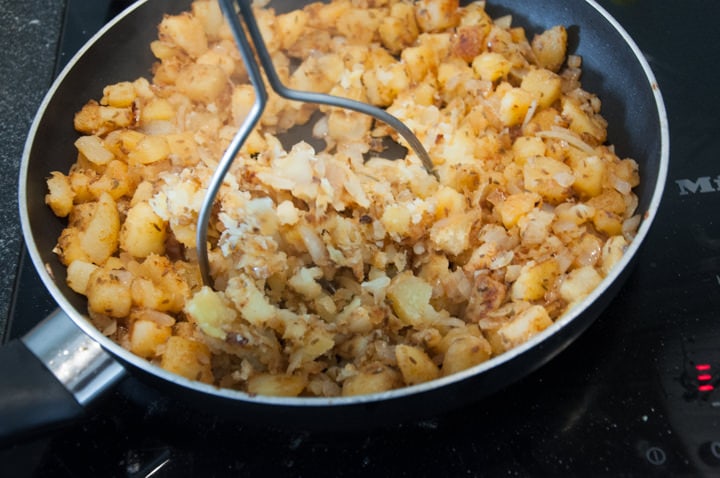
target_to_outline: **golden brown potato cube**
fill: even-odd
[[[247,392],[254,395],[275,396],[285,396],[290,397],[300,395],[307,384],[307,379],[301,376],[284,374],[280,375],[266,374],[259,374],[250,378],[247,383]]]
[[[130,351],[137,355],[146,358],[151,358],[157,355],[159,346],[165,344],[171,335],[172,327],[162,325],[150,320],[134,320],[131,324],[129,331],[129,339]]]
[[[431,32],[443,30],[457,26],[460,20],[459,10],[459,0],[418,0],[415,4],[415,16],[418,25],[423,32]]]
[[[410,230],[411,220],[411,214],[408,208],[401,205],[391,205],[386,207],[381,218],[381,222],[388,233],[392,235],[398,235],[400,236],[408,234]]]
[[[89,309],[93,312],[117,318],[122,318],[129,315],[132,304],[132,299],[130,291],[130,286],[132,279],[130,272],[122,270],[114,270],[103,268],[98,268],[90,274],[86,288]]]
[[[415,17],[414,8],[410,3],[394,3],[390,8],[390,15],[382,18],[378,30],[381,42],[385,48],[393,54],[399,54],[404,48],[413,44],[417,38],[419,31]]]
[[[180,71],[175,82],[177,88],[179,92],[186,95],[194,101],[207,104],[212,103],[221,95],[228,85],[228,79],[226,74],[222,67],[215,65],[193,63],[187,66]]]
[[[443,251],[451,255],[458,255],[467,249],[470,243],[470,234],[473,226],[479,217],[476,210],[464,213],[457,213],[447,218],[438,221],[434,223],[430,231],[430,240],[432,245],[435,249]]]
[[[499,213],[504,226],[509,229],[517,224],[520,218],[527,214],[543,201],[539,194],[530,192],[521,192],[506,197],[503,201],[496,205],[496,209]]]
[[[196,17],[187,12],[181,14],[172,16],[168,15],[163,18],[158,28],[159,30],[160,40],[167,41],[176,45],[183,49],[190,57],[197,58],[208,49],[208,43],[203,23]]]
[[[614,266],[621,260],[628,245],[627,241],[623,236],[617,235],[619,236],[610,237],[602,247],[600,262],[600,267],[603,274],[608,275]]]
[[[593,224],[596,230],[609,236],[614,236],[622,233],[622,220],[621,216],[606,210],[598,209],[593,217]]]
[[[90,162],[99,166],[102,166],[108,163],[116,156],[104,146],[103,141],[100,137],[93,135],[89,136],[80,136],[75,142],[75,146],[80,153]]]
[[[492,351],[490,344],[484,337],[472,335],[464,335],[453,339],[444,355],[442,366],[442,375],[447,376],[466,369],[481,363],[490,358]]]
[[[94,264],[80,260],[75,260],[68,265],[66,282],[71,289],[80,294],[87,295],[87,287],[91,274],[99,268]]]
[[[69,177],[59,172],[51,172],[51,176],[47,181],[48,193],[45,197],[45,203],[52,209],[54,214],[59,217],[65,217],[71,212],[75,195],[71,185]]]
[[[91,260],[85,252],[81,243],[81,231],[76,227],[71,226],[64,229],[61,233],[56,246],[52,251],[57,254],[62,263],[67,266],[75,261],[80,261],[91,262]]]
[[[129,174],[127,163],[120,160],[112,160],[106,166],[102,174],[99,178],[88,185],[88,190],[96,199],[105,191],[116,201],[130,192],[132,185],[132,181]]]
[[[406,385],[412,385],[432,380],[440,376],[440,372],[438,368],[435,364],[425,352],[419,348],[413,346],[400,344],[395,347],[395,355],[404,381]]]
[[[562,117],[569,121],[569,128],[587,141],[588,136],[599,144],[605,143],[607,132],[607,123],[603,118],[597,115],[591,115],[587,112],[583,110],[578,102],[571,98],[565,97],[561,100],[562,106]]]
[[[170,149],[166,139],[161,136],[152,136],[148,135],[143,137],[137,144],[135,148],[130,151],[128,155],[128,160],[132,163],[137,163],[145,165],[161,161],[167,158],[170,153]]]
[[[96,264],[101,265],[117,250],[120,225],[120,219],[116,204],[112,197],[107,193],[102,193],[94,207],[94,211],[89,221],[81,234],[81,246],[89,258]]]
[[[586,266],[570,271],[563,280],[559,288],[560,296],[570,304],[581,301],[601,283],[602,277],[593,266]]]
[[[173,105],[166,99],[162,98],[153,98],[143,105],[140,111],[141,122],[146,125],[155,121],[165,121],[170,120],[174,117],[175,113]]]
[[[512,66],[511,62],[502,54],[493,52],[484,52],[475,57],[472,62],[472,66],[475,73],[480,79],[493,82],[505,77],[509,73]]]
[[[602,191],[603,186],[607,173],[607,165],[599,156],[583,156],[581,157],[570,157],[569,164],[571,165],[575,179],[573,184],[573,188],[582,198],[589,198],[599,195]]]
[[[562,93],[562,79],[555,73],[547,69],[535,69],[529,71],[523,78],[521,84],[521,88],[526,91],[532,93],[537,100],[540,108],[545,108],[550,106],[559,99]]]
[[[144,258],[151,254],[163,254],[165,250],[165,242],[167,235],[167,224],[153,210],[149,203],[145,202],[141,202],[129,208],[127,215],[120,232],[120,248],[135,257],[140,258]]]
[[[626,209],[626,205],[624,197],[621,193],[613,189],[605,189],[602,193],[588,200],[586,204],[591,207],[595,208],[596,212],[600,210],[604,210],[617,215],[622,215]]]
[[[120,108],[131,107],[137,96],[137,95],[134,85],[130,82],[122,82],[107,86],[103,89],[103,97],[101,101],[101,104]]]
[[[128,127],[132,125],[134,121],[134,115],[131,107],[120,108],[109,106],[102,106],[93,100],[85,105],[74,117],[74,126],[77,131],[86,134],[93,134],[102,135],[113,130]]]
[[[544,307],[538,305],[534,305],[518,315],[510,322],[502,326],[497,332],[501,339],[506,349],[519,345],[525,342],[548,327],[553,323],[547,311]]]
[[[562,26],[556,26],[540,34],[535,36],[532,41],[532,49],[538,61],[538,65],[554,72],[558,71],[565,61],[567,48],[567,30]]]
[[[375,368],[361,372],[344,380],[342,387],[342,396],[349,396],[382,392],[396,388],[402,384],[402,378],[398,372],[388,367],[382,366],[378,366]]]
[[[193,16],[200,22],[207,37],[212,40],[216,40],[219,38],[219,34],[225,22],[222,12],[217,1],[196,1],[191,4]]]
[[[515,126],[523,123],[530,107],[535,100],[533,95],[521,88],[513,88],[504,94],[500,102],[499,115],[502,122],[507,126]]]
[[[160,365],[164,369],[170,372],[175,373],[191,380],[195,380],[207,383],[212,383],[213,377],[211,366],[211,354],[209,348],[204,344],[191,339],[177,336],[171,336],[166,343]]]
[[[546,151],[545,143],[542,138],[536,137],[522,136],[517,138],[513,144],[512,148],[515,162],[521,165],[524,165],[528,158],[536,156],[544,156]]]
[[[511,296],[513,300],[521,300],[532,301],[542,299],[548,291],[552,289],[560,273],[560,268],[557,260],[552,258],[538,263],[531,262],[523,266],[519,276],[513,284],[511,288]]]
[[[560,203],[570,197],[572,193],[572,186],[575,181],[575,177],[571,168],[567,164],[552,158],[541,156],[537,156],[528,159],[523,167],[523,180],[525,188],[529,191],[534,192],[542,196],[544,200],[554,204]]]
[[[394,312],[397,314],[401,321],[408,325],[417,326],[432,319],[436,314],[429,302],[432,295],[432,287],[420,278],[415,276],[409,271],[396,275],[388,286],[387,295],[392,305]]]
[[[229,301],[225,296],[205,286],[198,291],[193,296],[185,305],[185,311],[198,325],[201,331],[209,336],[223,340],[227,337],[227,330],[237,318],[238,314]]]

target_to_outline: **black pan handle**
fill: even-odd
[[[85,407],[125,375],[125,369],[96,342],[82,332],[65,313],[58,309],[23,338],[14,340],[0,349],[0,444],[7,444],[40,432],[59,427],[78,419],[84,414]]]

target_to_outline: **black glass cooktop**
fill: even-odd
[[[129,379],[91,409],[86,419],[66,430],[0,450],[0,468],[3,476],[69,477],[92,476],[562,476],[720,476],[720,204],[720,121],[717,114],[720,96],[716,83],[720,70],[713,51],[720,45],[720,32],[714,24],[720,9],[715,2],[655,0],[600,0],[642,47],[656,75],[668,109],[671,133],[671,163],[662,207],[633,271],[617,297],[591,328],[549,364],[517,383],[488,398],[446,415],[378,430],[329,434],[249,427],[188,408]],[[68,0],[66,20],[58,61],[61,65],[96,29],[130,2]],[[7,336],[20,336],[53,307],[29,262],[23,256]]]

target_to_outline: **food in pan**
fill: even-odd
[[[383,159],[383,138],[393,132],[360,113],[283,100],[271,93],[268,108],[236,159],[220,191],[210,223],[208,243],[213,288],[202,284],[196,260],[196,221],[209,179],[255,97],[230,32],[215,1],[196,0],[188,12],[164,17],[151,48],[157,60],[151,76],[108,85],[99,100],[90,100],[75,116],[77,159],[69,171],[51,173],[46,201],[56,215],[68,218],[55,251],[66,268],[70,288],[87,297],[89,318],[105,334],[134,353],[185,377],[254,394],[321,396],[364,394],[417,384],[461,371],[522,344],[582,301],[620,259],[640,224],[634,187],[640,182],[637,162],[619,156],[609,144],[599,98],[581,87],[581,58],[567,54],[567,31],[559,25],[531,37],[508,16],[491,19],[482,1],[459,7],[457,0],[336,0],[281,14],[259,6],[255,11],[273,60],[286,86],[344,96],[381,106],[406,123],[430,152],[439,178],[427,173],[414,153],[395,160]],[[309,123],[318,143],[283,144],[284,131]]]

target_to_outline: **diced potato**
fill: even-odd
[[[201,24],[208,39],[215,40],[219,38],[219,33],[225,22],[222,12],[217,1],[203,1],[199,2],[193,2],[191,6],[193,15]]]
[[[196,380],[207,383],[212,383],[213,377],[211,366],[211,354],[209,348],[204,344],[191,339],[177,336],[171,336],[165,345],[160,364],[162,368],[170,372],[175,373],[191,380]]]
[[[378,13],[372,9],[367,8],[359,9],[355,8],[349,13],[338,18],[337,22],[335,26],[340,34],[344,36],[349,42],[365,45],[370,43],[374,39],[380,23],[381,19]]]
[[[131,294],[133,302],[135,305],[160,311],[167,311],[169,302],[166,294],[161,288],[150,279],[143,277],[136,277],[133,281],[131,287]]]
[[[259,290],[254,281],[246,275],[241,275],[232,278],[229,282],[225,292],[227,298],[231,300],[240,313],[241,317],[256,326],[262,326],[276,316],[276,308],[270,304],[265,294]]]
[[[248,380],[247,387],[248,393],[256,395],[275,396],[288,396],[286,397],[298,396],[304,389],[307,384],[307,378],[297,375],[291,375],[283,374],[279,375],[267,374],[259,374],[252,377]]]
[[[571,196],[572,192],[571,186],[575,183],[575,177],[571,167],[562,162],[552,158],[541,156],[537,156],[528,159],[523,167],[523,180],[525,188],[530,191],[541,195],[544,200],[554,204],[564,201]]]
[[[591,116],[583,110],[576,100],[565,97],[561,100],[562,106],[562,115],[570,122],[570,129],[585,139],[589,137],[593,139],[599,144],[604,143],[606,139],[606,122],[600,117],[596,115]]]
[[[571,158],[570,162],[575,178],[573,185],[573,189],[582,197],[593,197],[599,195],[602,191],[607,172],[607,167],[604,161],[598,156],[585,156],[575,159]]]
[[[581,300],[585,297],[601,283],[602,277],[593,266],[585,266],[571,271],[562,282],[559,289],[560,296],[569,303],[577,302]]]
[[[418,25],[423,32],[431,32],[438,31],[457,26],[460,20],[459,9],[459,0],[419,0],[415,2],[415,16]]]
[[[93,134],[102,135],[114,130],[131,126],[134,121],[134,115],[131,107],[122,108],[107,106],[101,106],[95,101],[90,101],[74,116],[74,126],[77,131],[86,134]]]
[[[628,247],[628,241],[622,236],[618,235],[608,239],[602,248],[600,264],[603,274],[608,275],[612,269],[622,258],[626,248]]]
[[[118,318],[122,318],[128,316],[132,305],[132,299],[130,291],[130,287],[132,278],[130,272],[119,270],[112,270],[104,268],[97,268],[90,275],[86,287],[86,292],[88,300],[88,306],[90,310],[96,313]]]
[[[391,205],[386,207],[380,220],[386,231],[390,234],[403,235],[409,232],[412,217],[408,208],[401,205]]]
[[[542,138],[525,136],[521,136],[514,141],[512,148],[515,162],[521,165],[524,165],[528,158],[536,156],[544,156],[546,151],[545,143]]]
[[[529,109],[535,100],[532,94],[520,88],[512,88],[501,98],[499,113],[500,118],[506,126],[514,126],[523,123]]]
[[[489,343],[484,337],[471,335],[464,335],[454,338],[451,342],[444,355],[442,366],[442,375],[447,376],[479,364],[490,358],[491,354],[491,347]]]
[[[392,305],[394,311],[405,324],[413,326],[419,326],[424,323],[430,321],[436,314],[429,302],[432,295],[432,287],[423,280],[415,276],[410,272],[404,272],[394,277],[388,287],[387,295]]]
[[[534,53],[540,66],[556,73],[565,62],[567,47],[567,30],[562,26],[556,26],[540,34],[535,36],[531,44]]]
[[[131,323],[129,333],[130,351],[144,358],[151,358],[157,355],[159,347],[167,342],[171,335],[171,327],[160,325],[153,321],[147,320],[136,320]]]
[[[113,85],[110,85],[104,88],[101,104],[113,107],[123,108],[132,106],[132,105],[137,97],[137,93],[132,82],[121,82]]]
[[[94,264],[80,260],[75,260],[68,265],[66,282],[71,289],[80,294],[87,295],[87,288],[91,274],[99,268]]]
[[[53,171],[51,176],[47,181],[48,193],[45,197],[45,202],[53,211],[53,213],[59,217],[65,217],[71,212],[75,195],[69,177],[59,172]]]
[[[496,205],[496,209],[499,213],[503,224],[508,229],[516,225],[519,219],[523,216],[527,214],[542,202],[542,198],[539,194],[532,192],[521,192],[506,197],[503,201]]]
[[[284,14],[278,15],[276,19],[276,25],[281,43],[281,48],[288,49],[292,47],[299,39],[303,33],[308,21],[308,14],[303,10],[295,10]]]
[[[104,263],[117,249],[119,240],[120,220],[116,204],[112,197],[107,193],[103,193],[94,206],[94,210],[89,221],[81,234],[80,245],[87,255],[94,263],[99,265]]]
[[[194,101],[207,104],[212,103],[223,93],[228,85],[228,78],[221,66],[197,63],[193,63],[182,69],[178,75],[175,83],[178,90]]]
[[[391,54],[399,54],[406,47],[412,45],[415,41],[419,33],[413,6],[409,3],[399,2],[391,5],[390,10],[390,15],[382,18],[378,28],[379,37],[383,45]]]
[[[379,67],[368,70],[363,74],[363,82],[369,102],[377,106],[386,107],[392,104],[392,103],[401,91],[405,91],[409,87],[410,81],[408,74],[405,67],[402,63],[397,62],[384,67]]]
[[[185,305],[185,311],[198,325],[202,332],[211,337],[224,340],[227,334],[226,330],[236,319],[238,314],[225,297],[219,293],[206,286],[197,291],[193,296]]]
[[[430,242],[435,249],[443,251],[451,255],[459,255],[469,247],[470,241],[470,234],[472,229],[479,217],[476,210],[465,213],[458,213],[446,218],[440,220],[434,223],[430,231]]]
[[[141,122],[144,124],[148,124],[157,121],[166,121],[174,118],[175,112],[173,105],[166,99],[162,98],[153,98],[143,105],[140,111]]]
[[[475,73],[482,80],[494,82],[503,78],[510,72],[512,65],[508,59],[503,55],[499,53],[489,52],[485,52],[475,57],[475,58],[472,62],[472,66]]]
[[[397,387],[402,383],[402,379],[399,373],[388,367],[379,366],[369,371],[364,371],[350,377],[343,382],[342,387],[342,396],[348,396],[377,393],[389,390]]]
[[[127,163],[121,160],[112,160],[106,166],[101,176],[96,180],[87,185],[87,191],[91,194],[93,198],[98,198],[104,193],[109,194],[114,200],[118,200],[130,192],[134,184],[133,180],[130,176]]]
[[[135,257],[140,258],[144,258],[151,254],[163,254],[165,250],[165,242],[167,235],[167,227],[166,222],[157,216],[148,202],[140,202],[131,207],[128,211],[120,232],[120,248]]]
[[[517,316],[510,322],[504,325],[498,330],[498,334],[503,342],[506,349],[523,343],[539,333],[548,327],[553,323],[544,307],[535,304]]]
[[[519,276],[511,288],[511,296],[513,300],[525,300],[530,301],[542,299],[545,295],[554,285],[555,280],[559,277],[560,269],[557,260],[551,258],[538,263],[529,263],[522,267],[521,271]]]
[[[165,256],[150,254],[142,263],[132,262],[128,263],[127,267],[136,277],[132,287],[133,299],[138,305],[166,312],[178,312],[182,311],[186,301],[190,297],[191,278],[184,273],[182,263],[173,263]]]
[[[562,93],[562,79],[558,75],[547,69],[535,69],[529,71],[523,78],[521,84],[522,89],[531,93],[537,99],[539,107],[544,108],[549,107],[559,99]]]
[[[439,377],[440,373],[439,369],[426,353],[422,349],[413,346],[400,344],[395,347],[395,354],[405,385],[412,385],[429,381]]]
[[[129,161],[145,165],[157,162],[166,159],[170,153],[170,149],[166,139],[161,136],[151,136],[149,135],[142,138],[137,144],[135,148],[131,150],[127,157]]]
[[[193,58],[197,58],[208,49],[208,44],[203,23],[202,23],[199,18],[187,13],[176,15],[169,15],[164,17],[159,26],[160,39],[166,41],[170,42],[178,46]]]

